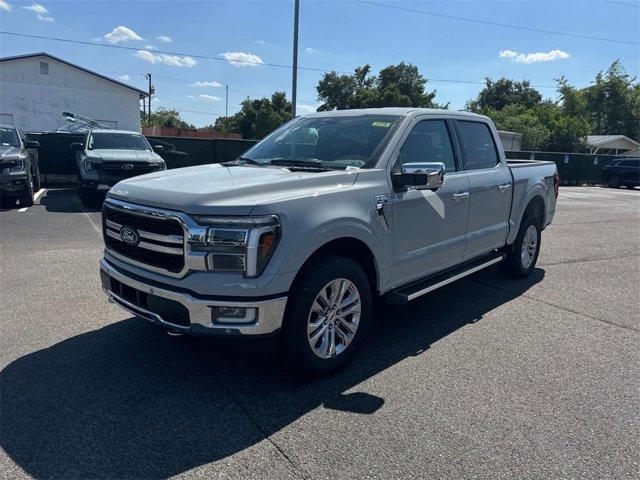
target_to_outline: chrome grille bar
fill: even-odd
[[[141,241],[135,246],[142,248],[159,252],[171,254],[176,255],[183,255],[183,249],[181,248],[169,247],[150,243]],[[107,235],[117,240],[122,241],[122,239],[119,233],[109,229],[105,230]],[[141,232],[138,233],[141,234]]]
[[[183,237],[176,235],[163,235],[150,232],[142,230],[136,229],[136,230],[141,237],[157,241],[166,243],[170,243],[182,245],[183,243]],[[106,220],[107,227],[111,228],[119,232],[123,225],[117,223],[110,220]]]

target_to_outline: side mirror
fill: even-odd
[[[406,187],[411,186],[418,190],[436,190],[444,185],[445,167],[444,163],[438,162],[426,162],[424,163],[408,163],[401,165],[401,173],[395,173],[392,178],[395,187],[401,189],[406,189]]]
[[[160,145],[153,145],[152,147],[155,152],[163,152],[164,150],[164,146]]]
[[[27,140],[25,143],[25,147],[28,149],[36,149],[40,147],[40,145],[38,141],[31,140]]]
[[[84,147],[83,143],[76,142],[71,144],[71,149],[74,151],[81,151],[85,148]]]

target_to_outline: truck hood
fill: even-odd
[[[14,158],[20,155],[22,151],[23,150],[19,147],[15,147],[8,145],[0,145],[0,159],[5,158]]]
[[[161,160],[160,156],[153,152],[142,150],[103,149],[93,150],[88,151],[88,158],[109,162],[110,161],[125,161],[134,162],[138,161],[142,162],[157,161]]]
[[[285,168],[271,167],[231,166],[212,164],[152,173],[124,180],[116,184],[109,192],[108,197],[149,206],[153,206],[180,211],[191,214],[236,215],[248,215],[255,206],[285,200],[316,195],[351,186],[357,178],[357,171],[329,171],[325,172],[291,171]]]

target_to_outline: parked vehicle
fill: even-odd
[[[603,168],[603,180],[610,188],[618,188],[623,185],[629,188],[634,188],[640,184],[640,158],[636,157],[622,157],[611,162]]]
[[[554,217],[559,180],[554,162],[506,161],[495,125],[486,117],[468,113],[425,109],[385,108],[317,113],[289,121],[232,163],[184,168],[140,176],[120,182],[109,191],[103,208],[104,256],[101,262],[102,287],[109,299],[129,311],[172,331],[197,335],[247,336],[279,335],[284,356],[292,369],[311,374],[330,374],[346,364],[362,344],[371,321],[374,298],[395,304],[407,302],[460,278],[499,262],[510,276],[525,277],[533,271],[540,250],[541,232]]]
[[[39,142],[26,140],[24,133],[12,125],[0,125],[0,193],[4,199],[11,199],[14,203],[17,198],[21,207],[28,207],[34,204],[34,193],[40,189],[40,181],[37,150]]]
[[[137,132],[129,131],[102,129],[89,129],[84,143],[74,143],[70,146],[77,152],[76,156],[78,185],[78,191],[83,204],[89,204],[94,203],[98,189],[112,186],[123,179],[147,173],[167,169],[164,160],[157,154],[143,135]],[[160,152],[163,147],[153,147]]]

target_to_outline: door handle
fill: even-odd
[[[503,184],[505,185],[500,185],[498,188],[500,192],[505,192],[511,188],[511,184]]]
[[[459,193],[454,193],[453,195],[453,199],[456,201],[458,201],[469,197],[469,192],[463,192]]]

